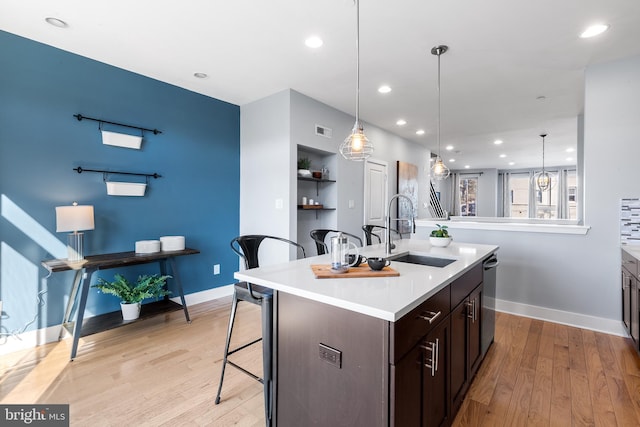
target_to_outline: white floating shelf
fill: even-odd
[[[144,196],[147,184],[143,183],[116,182],[106,182],[107,192],[108,195],[121,196]]]
[[[140,149],[142,141],[142,136],[137,136],[113,132],[101,130],[103,144],[108,145],[121,147],[135,149]]]

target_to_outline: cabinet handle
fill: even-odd
[[[468,304],[467,305],[468,309],[467,317],[471,319],[473,324],[474,323],[475,323],[477,319],[476,310],[476,299],[474,299],[466,303]]]
[[[434,377],[438,369],[438,363],[439,343],[439,339],[436,339],[435,342],[427,342],[420,347],[431,352],[431,357],[426,359],[424,366],[431,369],[431,376]]]
[[[419,315],[418,317],[429,322],[430,324],[434,322],[436,318],[437,318],[441,315],[441,311],[438,312],[426,311],[422,313],[424,314]]]

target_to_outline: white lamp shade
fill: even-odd
[[[56,207],[56,232],[71,232],[94,229],[94,207],[89,205],[76,205],[74,206],[66,206]]]

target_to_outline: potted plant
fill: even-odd
[[[100,278],[92,287],[99,289],[103,293],[113,295],[121,299],[121,307],[124,320],[134,320],[138,318],[143,300],[149,298],[160,298],[168,295],[171,293],[165,288],[166,280],[172,276],[149,275],[139,276],[135,284],[130,283],[125,277],[120,274],[115,274],[113,283]]]
[[[300,176],[307,177],[311,177],[312,175],[310,170],[311,163],[310,159],[307,157],[302,157],[298,159],[297,167],[298,165],[298,175]]]
[[[448,233],[448,227],[445,225],[435,224],[438,228],[432,231],[429,237],[430,243],[434,246],[441,247],[445,247],[449,245],[453,237]]]

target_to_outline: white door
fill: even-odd
[[[364,224],[379,225],[384,226],[386,203],[388,196],[387,174],[388,164],[386,161],[374,160],[368,159],[365,164],[365,168],[364,187],[365,191],[364,198]]]

